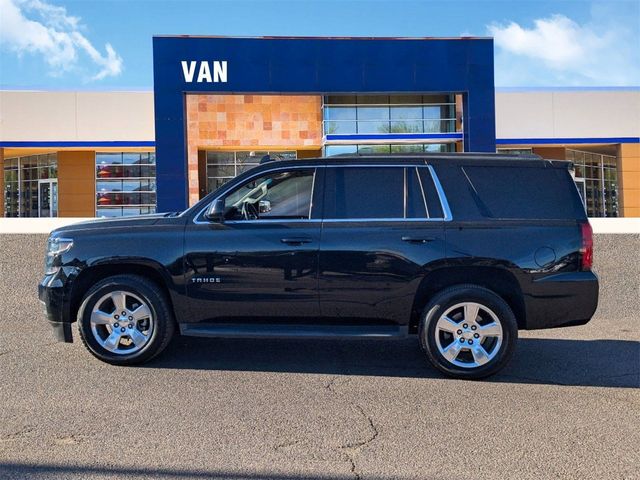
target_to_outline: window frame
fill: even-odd
[[[316,219],[312,218],[314,210],[317,206],[314,200],[319,190],[316,185],[317,181],[324,183],[324,175],[319,175],[319,170],[324,165],[300,165],[293,166],[278,167],[261,171],[247,177],[243,182],[236,185],[232,185],[233,179],[225,185],[229,187],[224,190],[221,194],[215,197],[202,208],[193,218],[193,224],[205,224],[210,225],[216,223],[203,218],[204,214],[211,206],[216,201],[224,198],[237,189],[261,176],[268,175],[276,172],[294,170],[313,170],[313,179],[311,193],[311,200],[308,218],[296,219],[268,218],[253,220],[225,220],[223,224],[229,224],[274,223],[309,222],[321,221],[320,217]]]
[[[305,222],[326,223],[365,222],[449,222],[453,220],[448,201],[438,177],[432,165],[419,163],[378,164],[372,163],[354,163],[336,164],[328,163],[327,164],[284,166],[261,171],[247,177],[241,184],[233,185],[228,181],[228,188],[205,204],[193,217],[192,223],[198,225],[211,225],[216,223],[203,218],[204,214],[211,206],[216,201],[223,198],[233,190],[260,176],[274,172],[298,169],[314,169],[309,218],[305,219],[269,219],[247,220],[227,220],[224,224],[278,223]],[[373,168],[377,167],[390,168],[402,168],[405,173],[404,192],[405,216],[406,214],[407,177],[406,173],[408,168],[424,168],[428,169],[442,209],[443,217],[407,218],[348,218],[344,219],[330,218],[324,218],[325,168],[340,168]],[[318,218],[313,218],[315,209],[321,210]],[[426,204],[426,197],[424,193],[424,188],[421,183],[421,193]],[[416,170],[419,180],[420,176]]]
[[[328,164],[324,166],[327,168],[403,168],[404,184],[403,200],[404,210],[404,217],[370,218],[326,218],[323,214],[322,221],[328,223],[363,222],[440,222],[452,220],[451,211],[449,207],[448,202],[438,178],[432,166],[428,164],[348,164],[334,165]],[[425,207],[426,217],[420,218],[407,218],[408,184],[408,169],[414,168],[419,181],[422,197]],[[428,169],[432,181],[437,192],[443,213],[443,217],[429,217],[429,212],[421,178],[418,171],[419,167]]]
[[[285,223],[305,221],[311,220],[314,204],[314,195],[317,177],[317,167],[306,167],[301,168],[295,168],[284,169],[285,172],[289,170],[308,170],[312,171],[312,179],[309,208],[307,218],[266,218],[251,220],[245,220],[241,219],[233,220],[224,220],[225,224],[247,223],[252,222],[252,223],[273,222]],[[260,175],[250,177],[249,179],[226,192],[218,198],[226,199],[227,196],[235,192],[251,181],[260,178]],[[276,170],[269,170],[262,173],[266,176],[277,172]]]
[[[96,150],[94,154],[94,168],[95,172],[94,187],[95,192],[94,209],[95,218],[124,218],[141,215],[148,215],[157,213],[157,162],[155,150],[139,150],[106,151]],[[115,186],[119,181],[122,188],[126,182],[137,182],[148,182],[146,190],[103,190],[98,189],[99,182],[112,182]],[[127,203],[99,205],[100,198],[108,198],[112,195],[135,195],[140,194],[140,203]],[[124,176],[126,167],[153,167],[153,176],[142,175],[142,169],[139,176]],[[98,177],[101,168],[118,167],[122,169],[122,176]],[[99,164],[100,157],[107,157],[120,158],[120,162]],[[132,162],[128,155],[138,156],[140,163]],[[141,203],[143,198],[148,199],[150,195],[154,198],[154,202]],[[104,215],[105,212],[114,212],[114,215]],[[125,213],[127,209],[135,211],[132,213]],[[142,163],[144,154],[146,163]],[[142,213],[143,209],[147,211]]]

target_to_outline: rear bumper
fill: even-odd
[[[526,330],[582,325],[588,323],[595,313],[598,303],[599,285],[597,276],[591,271],[584,272],[570,272],[553,274],[534,280],[529,286],[528,292],[524,293],[524,298],[526,314]]]
[[[58,341],[70,343],[72,339],[71,324],[67,315],[68,307],[66,302],[65,289],[65,283],[54,275],[51,276],[46,276],[38,286],[38,296],[43,305],[45,315],[53,330],[54,336]]]

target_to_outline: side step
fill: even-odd
[[[186,336],[232,338],[355,338],[403,338],[408,336],[408,327],[400,325],[364,325],[352,326],[330,325],[298,325],[276,324],[212,324],[186,323],[179,325],[181,334]]]

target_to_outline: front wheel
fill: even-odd
[[[441,371],[454,378],[475,379],[483,378],[494,374],[504,367],[512,355],[517,341],[518,331],[517,322],[509,306],[500,296],[485,288],[473,285],[458,285],[444,290],[436,295],[429,303],[422,314],[419,332],[420,342],[432,364]]]
[[[103,279],[90,289],[85,296],[78,315],[78,324],[80,336],[87,349],[97,358],[110,364],[125,365],[144,363],[157,355],[168,345],[174,331],[174,319],[164,292],[155,283],[136,275],[119,275]]]

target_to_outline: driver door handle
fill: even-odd
[[[308,237],[290,237],[286,238],[282,238],[280,242],[290,245],[300,245],[313,242],[312,241],[312,239]]]
[[[406,236],[402,236],[400,240],[412,243],[427,243],[431,242],[435,240],[435,237],[418,237]]]

